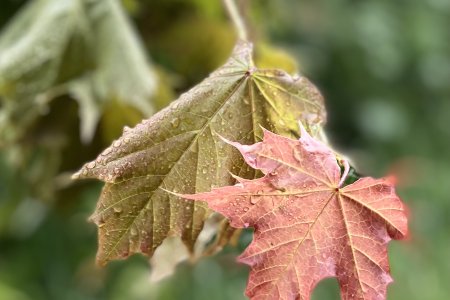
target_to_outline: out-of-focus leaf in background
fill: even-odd
[[[124,125],[134,125],[144,117],[152,114],[155,109],[151,99],[153,94],[172,94],[166,84],[156,85],[156,74],[149,62],[141,42],[118,1],[112,0],[95,2],[84,0],[59,1],[51,0],[33,0],[26,4],[0,33],[0,145],[3,149],[0,154],[11,166],[16,179],[22,181],[30,195],[45,199],[54,198],[53,190],[69,185],[68,176],[62,172],[76,168],[89,152],[103,147],[120,134]],[[97,141],[92,141],[100,118],[102,125]],[[159,100],[157,107],[168,101],[166,96]]]
[[[11,122],[13,126],[2,126],[2,135],[13,138],[15,134],[19,135],[38,116],[42,107],[59,95],[69,93],[80,103],[81,139],[86,142],[92,139],[104,103],[115,99],[136,107],[146,115],[150,115],[153,109],[149,99],[155,89],[155,77],[144,54],[139,41],[127,20],[118,1],[110,0],[95,2],[84,0],[61,1],[55,0],[36,0],[29,3],[4,31],[0,37],[0,92],[4,106],[2,117],[2,122]]]

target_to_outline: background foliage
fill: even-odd
[[[333,144],[349,156],[362,174],[381,176],[387,173],[398,173],[400,181],[399,193],[411,209],[411,239],[403,243],[392,243],[390,247],[391,266],[395,283],[389,288],[388,299],[447,299],[450,295],[447,285],[450,279],[450,184],[450,125],[450,42],[447,29],[450,25],[450,2],[446,0],[297,1],[293,0],[270,1],[266,0],[243,5],[249,20],[252,35],[259,43],[258,55],[266,57],[265,64],[292,69],[292,61],[281,51],[273,51],[273,44],[289,52],[298,62],[300,71],[317,84],[325,95],[329,118],[327,131]],[[96,234],[95,225],[86,223],[87,216],[93,211],[101,186],[98,182],[69,183],[67,175],[79,168],[83,162],[90,160],[120,134],[124,125],[132,126],[145,116],[145,112],[107,95],[103,95],[102,113],[92,141],[83,143],[80,139],[80,121],[77,104],[70,95],[64,94],[58,96],[26,123],[22,123],[27,111],[18,111],[17,123],[1,122],[0,132],[17,130],[18,135],[0,135],[0,299],[242,299],[248,271],[246,267],[234,263],[234,257],[250,242],[250,233],[244,234],[237,249],[228,248],[218,255],[202,260],[196,265],[185,263],[179,267],[175,276],[157,284],[148,282],[148,265],[144,258],[136,256],[126,262],[115,262],[102,269],[95,268]],[[157,88],[148,100],[156,111],[199,81],[224,61],[231,51],[236,36],[219,1],[199,0],[123,0],[122,4],[131,18],[151,61],[150,70],[158,79]],[[0,28],[4,29],[26,1],[5,0],[0,3]],[[338,299],[337,286],[334,280],[327,280],[319,285],[314,295],[315,299]],[[1,114],[7,110],[6,100],[2,99]],[[0,69],[0,79],[6,76]]]

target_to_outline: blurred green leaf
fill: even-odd
[[[191,86],[204,78],[213,70],[220,66],[223,61],[226,60],[235,42],[235,35],[231,25],[221,20],[212,19],[204,17],[186,17],[178,21],[171,23],[169,27],[165,30],[155,33],[156,43],[149,45],[155,58],[164,63],[168,69],[178,74],[183,74],[186,81],[184,86]]]
[[[19,290],[13,288],[0,282],[0,298],[3,299],[25,300],[30,300],[31,298],[26,295]]]
[[[155,76],[146,59],[140,42],[117,0],[92,1],[86,0],[34,0],[29,3],[11,23],[0,37],[0,96],[3,100],[4,107],[0,120],[5,123],[12,122],[15,126],[17,133],[5,132],[6,125],[0,124],[1,136],[13,139],[21,135],[34,120],[40,116],[39,112],[52,100],[62,94],[69,93],[80,103],[81,137],[84,142],[91,140],[104,106],[108,101],[117,100],[135,107],[148,116],[154,111],[150,99],[155,89]]]
[[[119,101],[111,101],[105,104],[104,111],[104,115],[101,119],[99,129],[103,141],[109,143],[121,135],[124,129],[123,124],[129,124],[126,126],[134,126],[142,120],[144,116],[140,111]]]
[[[272,46],[266,42],[260,42],[256,44],[255,55],[255,60],[258,66],[262,69],[281,69],[291,74],[296,74],[299,70],[298,65],[295,59],[289,54],[285,50]]]

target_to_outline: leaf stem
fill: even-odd
[[[248,35],[246,26],[242,16],[239,11],[236,5],[235,0],[223,0],[223,2],[227,10],[234,25],[239,38],[240,39],[246,41],[248,41]]]
[[[344,166],[344,170],[339,183],[338,187],[341,188],[345,181],[348,175],[350,168],[350,166],[348,160],[344,159],[341,159],[340,163]]]

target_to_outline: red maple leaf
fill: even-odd
[[[388,179],[361,178],[352,184],[342,187],[346,174],[341,174],[334,152],[323,143],[314,139],[302,128],[301,140],[294,140],[265,131],[263,141],[249,146],[231,142],[242,154],[249,165],[262,171],[266,176],[253,180],[238,178],[238,184],[214,189],[210,192],[181,196],[188,199],[206,201],[211,208],[229,218],[233,227],[254,227],[254,239],[238,260],[251,266],[251,271],[246,293],[251,299],[309,299],[313,289],[319,281],[327,277],[337,277],[340,287],[342,299],[385,299],[387,286],[391,281],[387,252],[387,243],[392,239],[402,239],[407,233],[407,219],[404,205],[396,194],[392,183]]]

